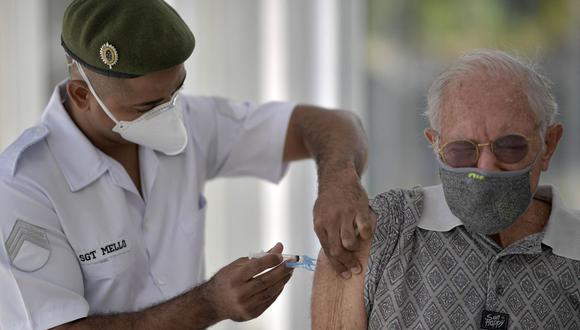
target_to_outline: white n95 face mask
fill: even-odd
[[[134,120],[130,121],[118,121],[112,114],[96,93],[93,87],[80,64],[74,61],[78,68],[81,75],[102,109],[116,124],[112,130],[121,135],[126,140],[161,152],[170,156],[179,154],[184,150],[188,142],[188,136],[183,122],[181,109],[176,106],[179,94],[179,90],[175,92],[170,101],[155,107]]]

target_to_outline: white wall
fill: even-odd
[[[44,91],[49,89],[44,78],[47,72],[46,62],[43,56],[46,52],[47,42],[43,34],[46,21],[45,6],[48,2],[32,0],[23,0],[15,1],[1,0],[0,5],[0,151],[19,135],[23,128],[33,125],[36,121],[44,105]]]

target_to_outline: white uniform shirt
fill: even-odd
[[[287,103],[268,103],[260,106],[250,103],[237,103],[220,98],[183,96],[180,100],[190,141],[185,151],[178,156],[168,156],[140,146],[139,153],[143,198],[139,193],[123,167],[91,144],[71,120],[62,104],[66,93],[62,84],[57,86],[38,126],[29,129],[0,155],[0,329],[45,329],[96,313],[135,311],[169,299],[189,289],[203,280],[204,227],[206,203],[202,194],[205,181],[218,176],[254,176],[276,182],[286,173],[282,158],[287,127],[294,105]]]

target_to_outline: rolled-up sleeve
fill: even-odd
[[[187,114],[191,130],[190,134],[199,146],[206,159],[207,173],[206,178],[241,176],[253,176],[273,182],[277,182],[284,176],[287,166],[283,161],[283,154],[289,121],[295,104],[286,102],[272,102],[261,104],[249,102],[238,102],[216,97],[188,97],[186,101]]]
[[[64,234],[58,220],[47,199],[40,193],[24,185],[0,178],[0,329],[48,329],[87,316],[90,307],[84,298],[83,278],[77,259]],[[11,234],[18,220],[39,229],[37,233],[48,240],[43,252],[48,248],[49,252],[46,262],[37,269],[21,270],[14,261],[15,250]],[[20,251],[27,258],[35,258],[36,250]],[[21,235],[20,240],[25,241],[27,236],[33,242],[35,234]],[[32,244],[18,244],[16,249],[24,249]]]

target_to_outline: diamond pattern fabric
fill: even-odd
[[[461,225],[447,231],[433,231],[420,228],[417,224],[422,212],[423,196],[421,187],[410,190],[396,189],[379,195],[370,202],[370,206],[379,217],[371,248],[368,269],[365,280],[364,297],[369,329],[480,329],[482,314],[484,310],[509,314],[508,329],[580,329],[580,261],[562,257],[554,254],[549,246],[542,244],[543,232],[531,235],[503,249],[484,235],[470,233]]]

